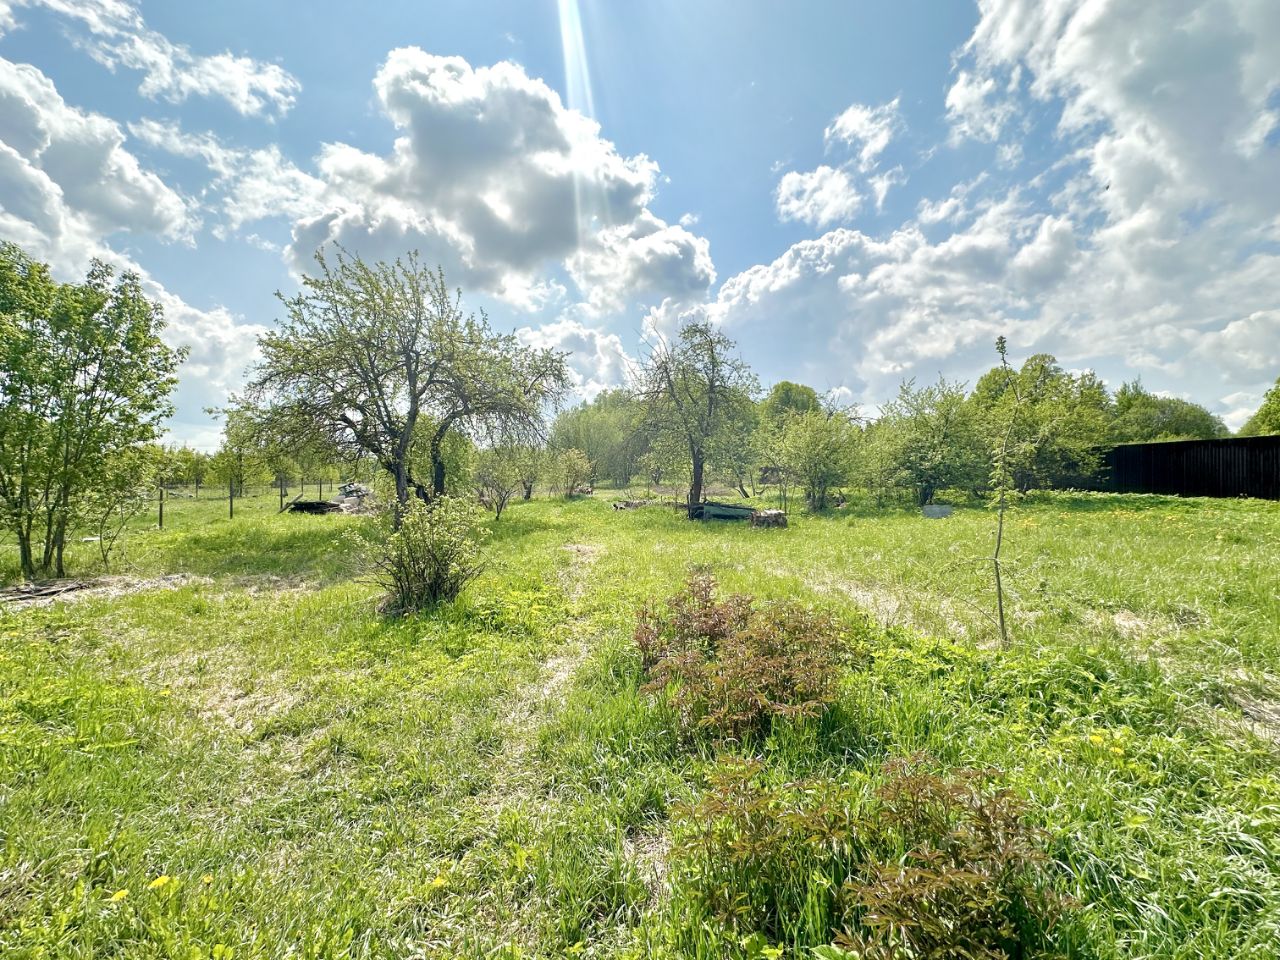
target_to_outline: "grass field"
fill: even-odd
[[[733,756],[756,758],[752,789],[788,799],[839,786],[853,804],[881,779],[885,760],[923,752],[941,767],[995,767],[1042,830],[1052,885],[1070,900],[1051,938],[1057,954],[1090,959],[1280,957],[1280,504],[1061,493],[1037,495],[1015,509],[1006,529],[1013,642],[998,645],[989,562],[993,516],[976,507],[935,522],[910,511],[859,505],[824,516],[795,516],[785,531],[686,521],[665,508],[612,512],[607,497],[515,503],[491,529],[491,567],[454,608],[393,623],[376,613],[376,588],[353,575],[347,532],[367,519],[276,515],[274,497],[243,500],[230,521],[223,501],[173,502],[162,533],[139,521],[119,565],[127,579],[63,602],[0,613],[0,955],[17,958],[180,958],[814,956],[830,877],[800,856],[753,874],[733,852],[706,844],[697,804]],[[726,591],[800,600],[837,617],[868,651],[843,679],[837,704],[820,719],[780,721],[761,739],[720,745],[678,737],[663,706],[644,692],[632,634],[639,605],[675,593],[694,565],[710,568]],[[716,898],[763,901],[742,913],[757,929],[725,924]],[[92,545],[76,546],[72,567],[89,565]],[[13,576],[6,546],[0,574]]]

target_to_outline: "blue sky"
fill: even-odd
[[[1051,351],[1070,369],[1092,367],[1113,384],[1139,376],[1151,388],[1200,401],[1239,425],[1280,371],[1280,5],[1271,0],[1171,0],[818,3],[559,2],[337,4],[137,3],[126,0],[0,0],[0,231],[72,279],[96,256],[140,271],[170,318],[169,338],[192,348],[179,393],[174,439],[210,447],[218,429],[201,410],[222,402],[254,359],[254,338],[280,315],[272,293],[292,290],[317,247],[336,241],[373,258],[419,249],[499,325],[534,343],[569,349],[581,394],[621,382],[646,333],[668,332],[690,317],[722,323],[764,380],[800,379],[872,409],[906,377],[972,379],[991,363],[994,336],[1007,334],[1016,354]]]

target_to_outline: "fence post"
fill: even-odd
[[[228,483],[228,493],[229,519],[234,519],[234,500],[235,488],[234,479],[230,479]]]
[[[162,531],[164,527],[164,512],[165,490],[164,484],[162,482],[159,487],[159,504],[158,527]]]

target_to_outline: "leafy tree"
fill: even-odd
[[[560,395],[569,382],[563,353],[524,347],[514,336],[493,333],[484,314],[463,314],[460,293],[451,294],[440,271],[421,267],[415,255],[371,265],[340,250],[331,262],[318,252],[318,275],[305,277],[300,295],[281,299],[287,313],[278,330],[260,339],[264,359],[249,387],[249,398],[277,423],[276,430],[300,436],[318,434],[346,454],[371,456],[394,481],[398,520],[412,495],[425,501],[446,492],[448,438],[458,430],[480,438],[515,440],[541,435],[543,406]],[[424,446],[429,476],[415,468],[414,444]]]
[[[279,471],[285,469],[278,448],[263,442],[257,424],[249,412],[240,408],[209,411],[225,419],[221,445],[210,460],[208,473],[211,479],[227,488],[234,497],[244,497],[246,488],[252,483],[262,483],[279,476]]]
[[[531,499],[537,482],[544,472],[546,457],[545,452],[539,447],[527,444],[513,447],[513,466],[518,480],[521,486],[523,499],[527,501]]]
[[[1267,392],[1259,409],[1253,414],[1240,431],[1240,436],[1258,436],[1280,434],[1280,377]]]
[[[109,570],[111,556],[126,525],[150,505],[157,485],[164,481],[166,473],[172,466],[166,451],[154,445],[135,445],[117,450],[107,455],[94,485],[86,494],[83,514],[86,526],[95,536],[104,570]]]
[[[138,276],[127,272],[116,278],[111,267],[95,260],[82,284],[61,284],[52,280],[47,266],[32,261],[12,243],[0,245],[0,519],[17,539],[23,577],[64,576],[64,551],[68,530],[82,520],[87,494],[103,481],[109,465],[120,451],[155,440],[172,409],[169,399],[184,351],[171,349],[159,337],[165,325],[160,306],[144,297]]]
[[[640,429],[641,411],[631,396],[624,390],[605,390],[589,402],[584,402],[561,412],[556,418],[551,429],[551,446],[562,449],[575,448],[584,452],[592,466],[594,475],[619,487],[626,486],[639,469],[639,461],[647,446],[645,433]]]
[[[823,407],[821,398],[812,387],[784,380],[775,384],[759,405],[759,414],[761,423],[779,427],[789,415],[821,411]]]
[[[858,429],[849,413],[844,411],[825,411],[818,409],[789,415],[785,418],[781,430],[781,464],[784,474],[803,489],[809,508],[813,510],[825,509],[830,491],[846,483],[850,479],[858,437]]]
[[[918,387],[912,379],[901,384],[897,398],[885,405],[871,436],[871,463],[880,469],[883,483],[913,489],[917,503],[923,506],[931,502],[937,491],[945,487],[970,486],[981,482],[986,471],[984,448],[973,409],[966,403],[965,384],[940,379],[936,384]]]
[[[653,343],[639,376],[636,393],[644,405],[645,422],[652,435],[676,439],[685,451],[690,474],[687,508],[691,519],[702,496],[708,463],[720,458],[737,443],[744,443],[750,426],[757,381],[747,365],[733,354],[736,344],[709,323],[690,323],[681,329],[675,342],[660,338]]]
[[[1115,417],[1110,426],[1111,437],[1117,442],[1128,443],[1180,439],[1210,439],[1228,436],[1229,432],[1222,420],[1200,405],[1178,398],[1157,396],[1146,390],[1139,380],[1122,384],[1114,398]]]
[[[592,475],[590,462],[583,452],[575,448],[559,451],[556,457],[556,475],[557,483],[566,498],[573,496],[575,492],[589,484]]]
[[[1052,355],[1038,354],[1028,358],[1017,372],[1007,372],[1000,366],[983,375],[975,387],[971,400],[990,450],[1011,420],[1008,409],[1015,404],[1020,404],[1015,430],[1008,443],[1008,470],[1013,486],[1020,491],[1047,486],[1066,486],[1083,481],[1095,473],[1108,438],[1111,415],[1110,398],[1103,382],[1091,371],[1073,375],[1063,370]]]
[[[478,452],[472,475],[473,484],[477,499],[484,506],[494,511],[495,519],[499,519],[511,498],[521,486],[517,462],[518,453],[511,448],[497,447]]]
[[[185,446],[172,448],[169,454],[171,465],[171,481],[178,484],[194,486],[197,497],[200,486],[204,481],[209,468],[209,455]]]

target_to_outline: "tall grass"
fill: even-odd
[[[786,792],[811,784],[850,796],[870,797],[888,760],[926,751],[941,770],[994,767],[1042,837],[1049,883],[1076,904],[1052,930],[1052,949],[1077,957],[1272,957],[1280,940],[1280,771],[1268,709],[1280,701],[1274,670],[1280,643],[1280,504],[1056,493],[1023,501],[1007,519],[1012,644],[996,649],[989,565],[991,514],[971,507],[942,522],[862,503],[774,530],[685,521],[660,508],[615,512],[596,500],[514,503],[491,531],[492,566],[453,606],[395,623],[377,614],[377,587],[352,579],[344,532],[357,518],[275,516],[273,502],[224,520],[215,503],[173,504],[163,533],[138,526],[126,547],[127,569],[139,576],[186,571],[199,579],[177,586],[0,614],[0,955],[22,957],[766,956],[806,957],[837,924],[815,912],[813,873],[783,859],[777,867],[775,908],[810,921],[755,931],[720,923],[691,878],[716,865],[714,848],[700,860],[685,845],[725,763],[750,759],[761,788]],[[867,661],[843,676],[835,702],[820,716],[778,721],[747,746],[682,738],[646,682],[632,638],[640,605],[675,593],[694,564],[710,567],[724,591],[798,602],[845,622],[866,622]]]

